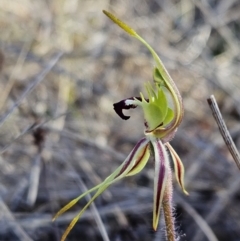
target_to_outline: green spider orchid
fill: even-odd
[[[185,194],[187,193],[184,187],[184,167],[178,155],[171,146],[169,142],[174,136],[177,129],[181,122],[183,115],[182,99],[177,88],[157,54],[147,42],[137,34],[134,30],[107,11],[103,11],[109,18],[129,34],[142,42],[150,51],[155,61],[156,66],[153,71],[154,84],[147,83],[145,86],[148,95],[146,99],[141,92],[139,97],[133,97],[125,99],[113,105],[116,112],[122,119],[126,120],[131,117],[123,115],[123,110],[132,108],[141,107],[144,113],[145,125],[145,137],[138,142],[122,164],[109,176],[101,183],[81,195],[70,202],[57,213],[53,220],[65,212],[74,205],[82,198],[88,194],[96,191],[91,199],[72,221],[63,235],[61,240],[63,241],[79,219],[83,213],[96,198],[101,194],[111,185],[117,181],[127,176],[131,176],[140,172],[145,166],[149,159],[151,152],[154,156],[155,162],[154,189],[153,220],[153,227],[156,231],[159,221],[161,207],[167,203],[171,209],[172,190],[171,171],[168,154],[166,148],[170,152],[174,165],[176,179]]]

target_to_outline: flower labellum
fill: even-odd
[[[90,193],[95,192],[91,199],[72,221],[63,235],[61,241],[64,241],[69,233],[83,213],[95,199],[111,185],[124,177],[134,175],[140,172],[145,166],[151,154],[153,154],[155,161],[154,188],[153,213],[153,229],[156,230],[158,226],[161,208],[164,210],[166,226],[167,237],[170,241],[175,240],[173,235],[175,231],[171,215],[168,210],[171,210],[172,204],[172,183],[170,163],[168,154],[166,148],[170,152],[174,165],[176,179],[184,193],[188,194],[184,187],[184,167],[179,157],[172,147],[169,142],[174,136],[183,118],[183,108],[181,96],[174,82],[171,78],[159,57],[150,45],[131,28],[120,20],[110,13],[104,10],[103,12],[115,23],[129,34],[136,38],[146,46],[152,55],[156,65],[153,70],[153,84],[145,83],[147,98],[141,92],[139,97],[131,97],[120,101],[114,104],[114,110],[122,119],[126,120],[131,117],[123,114],[123,110],[126,110],[138,107],[142,108],[145,121],[145,137],[138,142],[122,164],[110,175],[101,183],[81,195],[70,202],[57,213],[53,219],[54,220],[73,206],[83,197]]]

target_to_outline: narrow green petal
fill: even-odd
[[[73,206],[82,198],[88,194],[94,191],[100,187],[102,185],[100,184],[96,186],[85,192],[76,198],[72,200],[60,210],[57,213],[53,218],[52,221],[54,221],[61,215]]]
[[[57,213],[53,219],[54,220],[60,215],[62,214],[74,205],[83,197],[91,192],[96,190],[97,189],[98,189],[94,195],[91,199],[71,222],[66,230],[63,235],[61,241],[64,241],[71,230],[79,219],[83,213],[95,199],[105,191],[110,185],[128,175],[132,175],[142,168],[144,167],[144,162],[146,162],[147,161],[149,157],[149,153],[148,148],[149,140],[145,138],[142,138],[135,146],[131,152],[122,164],[110,175],[101,183],[89,190],[85,192],[81,195],[70,202],[65,206]]]
[[[145,87],[147,91],[149,98],[149,103],[155,102],[153,101],[156,100],[157,98],[157,93],[156,95],[155,91],[150,83],[149,82],[145,84]]]
[[[127,176],[131,176],[136,174],[140,172],[145,166],[148,160],[149,160],[150,154],[149,145],[145,145],[147,146],[143,149],[143,152],[139,159],[136,162],[132,169],[128,172]]]
[[[100,184],[97,186],[100,188],[104,186],[104,185],[108,185],[108,186],[123,178],[128,175],[137,164],[141,158],[142,157],[147,157],[148,152],[148,148],[149,140],[145,138],[142,138],[135,146],[123,163],[109,176]]]
[[[112,14],[108,12],[105,10],[103,10],[103,13],[108,17],[115,23],[129,34],[135,37],[137,36],[137,33],[129,26],[125,23],[121,21],[121,20],[117,18]]]
[[[64,233],[61,239],[61,241],[64,241],[69,233],[75,225],[77,222],[81,217],[85,210],[91,205],[94,200],[106,190],[109,185],[105,185],[101,187],[100,187],[98,191],[96,193],[89,201],[84,207],[78,214],[79,215],[75,216]]]
[[[166,150],[164,146],[160,140],[156,139],[156,140],[151,141],[152,146],[153,146],[155,162],[155,166],[154,185],[154,194],[153,215],[153,229],[156,230],[158,226],[161,208],[163,198],[166,187],[168,175],[167,170],[168,160],[168,156]]]
[[[154,50],[142,37],[138,35],[136,31],[134,30],[129,26],[125,23],[123,22],[112,14],[108,12],[105,10],[103,10],[103,13],[107,16],[115,23],[129,34],[135,37],[147,47],[151,53],[155,61],[160,74],[163,77],[164,81],[170,82],[172,82],[168,80],[172,78],[170,76],[168,73],[159,57]]]
[[[134,167],[138,161],[139,161],[146,151],[149,143],[149,140],[146,138],[142,138],[135,146],[131,152],[128,156],[119,174],[114,180],[114,182],[126,176]]]
[[[176,179],[182,190],[187,196],[188,194],[189,193],[185,190],[184,185],[184,167],[180,158],[173,148],[170,144],[171,143],[165,143],[165,144],[169,150],[174,164],[174,167]]]
[[[123,162],[114,172],[110,175],[101,183],[97,185],[89,190],[88,190],[82,194],[78,197],[72,200],[60,210],[57,213],[53,218],[52,221],[56,220],[58,217],[68,210],[73,206],[82,198],[88,194],[102,187],[103,186],[112,184],[116,176],[119,174],[123,167],[125,162]]]
[[[102,186],[106,184],[107,183],[111,183],[114,179],[120,172],[124,165],[124,162],[110,175],[101,183],[90,189],[83,193],[79,196],[76,198],[72,200],[61,209],[57,212],[57,214],[53,217],[52,221],[54,221],[61,215],[72,207],[82,198],[88,194],[98,189]]]

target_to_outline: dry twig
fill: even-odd
[[[217,122],[220,132],[233,158],[235,162],[239,169],[240,169],[240,155],[233,141],[225,123],[222,116],[217,103],[213,94],[212,96],[211,94],[210,98],[207,99],[209,105],[211,109],[216,122]]]
[[[4,221],[4,225],[5,227],[6,225],[6,229],[10,229],[18,238],[18,240],[25,241],[33,241],[29,236],[22,228],[17,222],[14,217],[10,210],[8,208],[5,204],[1,198],[0,199],[0,220],[3,221]],[[0,225],[0,226],[4,226],[3,225]]]

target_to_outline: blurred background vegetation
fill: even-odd
[[[109,10],[131,26],[155,48],[182,93],[185,110],[185,117],[172,144],[186,167],[185,183],[190,196],[184,196],[176,185],[174,192],[175,211],[179,240],[206,241],[240,241],[240,174],[222,139],[206,101],[211,94],[215,95],[225,120],[236,144],[240,148],[240,43],[240,0],[134,0],[130,1],[102,0],[44,0],[40,1],[20,0],[0,0],[0,65],[1,69],[0,98],[0,241],[21,241],[58,241],[70,221],[87,201],[83,199],[79,204],[52,224],[51,218],[62,206],[88,188],[100,182],[122,162],[134,145],[143,135],[144,125],[141,110],[130,111],[131,119],[126,122],[119,118],[113,111],[112,104],[130,96],[138,96],[146,81],[151,81],[153,61],[147,50],[136,40],[128,36],[101,13],[103,9]],[[127,178],[113,186],[95,201],[96,209],[87,211],[72,231],[67,240],[84,240],[93,241],[108,240],[102,234],[105,229],[111,241],[150,241],[165,240],[163,220],[157,233],[152,231],[153,162],[151,160],[144,171],[136,176]],[[99,213],[104,225],[97,225],[96,218]]]

